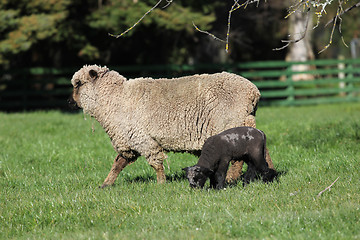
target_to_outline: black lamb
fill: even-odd
[[[210,179],[210,187],[218,189],[221,189],[225,187],[225,179],[229,164],[231,160],[239,161],[243,159],[248,166],[248,168],[243,177],[244,185],[249,183],[259,176],[265,182],[270,182],[277,176],[277,172],[274,170],[269,168],[265,159],[266,137],[262,131],[251,127],[236,127],[224,131],[207,139],[204,143],[198,163],[195,165],[190,167],[184,168],[191,187],[202,188],[209,177]]]

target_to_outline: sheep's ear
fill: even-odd
[[[92,81],[95,81],[97,79],[98,75],[98,74],[95,70],[91,69],[89,72],[89,75]]]

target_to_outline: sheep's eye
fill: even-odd
[[[80,87],[82,84],[80,80],[79,80],[75,82],[75,86],[73,86],[77,88]]]

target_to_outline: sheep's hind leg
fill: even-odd
[[[101,187],[102,188],[104,188],[113,184],[115,181],[120,172],[130,163],[133,162],[126,159],[119,154],[118,154],[114,161],[114,162],[110,171],[107,177],[103,183]]]
[[[228,184],[232,184],[236,182],[239,178],[242,172],[242,168],[243,168],[244,161],[238,161],[232,160],[231,163],[231,165],[227,173],[226,177],[226,181]]]
[[[268,167],[271,169],[275,170],[274,165],[270,156],[270,154],[268,150],[268,148],[266,148],[265,150],[266,158],[265,156],[266,160],[267,164],[268,162]]]

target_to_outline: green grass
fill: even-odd
[[[0,113],[0,239],[283,239],[360,239],[360,152],[360,104],[341,104],[290,108],[282,107],[263,107],[258,110],[257,126],[267,134],[267,144],[277,170],[283,172],[278,181],[270,184],[255,182],[244,188],[239,184],[221,191],[190,189],[181,168],[195,163],[197,158],[188,154],[169,154],[168,162],[165,166],[168,182],[163,185],[156,184],[156,174],[143,158],[126,168],[117,179],[115,186],[102,190],[97,188],[106,177],[116,155],[107,136],[98,124],[88,117],[86,122],[82,114],[67,114],[54,111],[50,112],[20,113],[10,114]],[[319,197],[316,196],[334,181],[339,176],[339,180]]]

